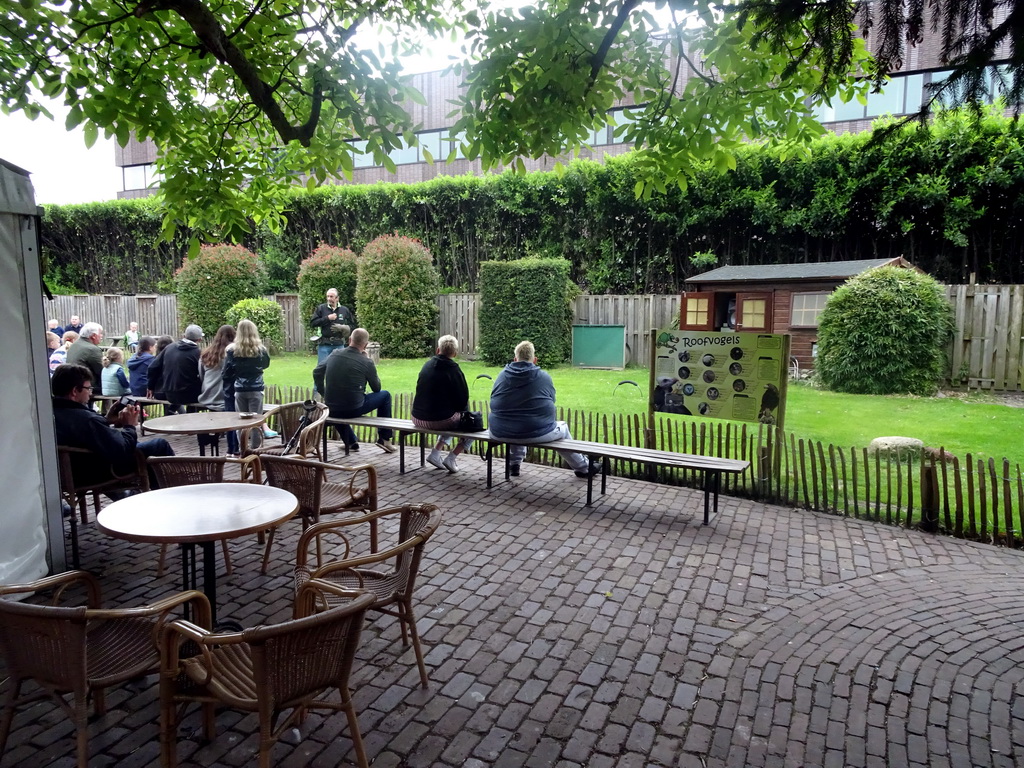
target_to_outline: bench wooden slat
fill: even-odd
[[[704,523],[709,524],[709,496],[713,494],[716,513],[722,473],[736,474],[744,472],[750,465],[749,461],[675,452],[570,439],[562,439],[540,443],[532,442],[526,444],[535,448],[573,451],[591,456],[599,456],[656,465],[704,472],[705,498]],[[409,419],[361,416],[348,418],[328,417],[326,424],[344,424],[397,431],[400,435],[400,471],[404,473],[404,434],[439,434],[437,430],[419,427]],[[490,444],[514,444],[506,438],[496,438],[487,430],[479,432],[467,432],[446,430],[443,434],[461,438],[485,441]],[[592,477],[588,477],[588,507],[592,502]],[[488,448],[488,487],[490,487],[491,469],[491,452]],[[605,472],[607,462],[602,462],[602,495],[605,487]],[[324,437],[326,455],[326,429]]]

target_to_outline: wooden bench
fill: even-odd
[[[562,439],[541,443],[528,443],[528,447],[574,451],[585,455],[592,460],[601,460],[601,495],[606,493],[611,458],[646,464],[697,471],[703,474],[704,508],[704,525],[709,524],[712,510],[717,514],[722,473],[739,474],[748,469],[749,461],[714,457],[570,439]],[[419,427],[407,419],[362,416],[347,418],[328,417],[326,425],[343,425],[390,429],[398,435],[400,473],[405,474],[405,437],[410,434],[420,434],[420,468],[425,466],[426,443],[423,437],[439,432]],[[445,431],[445,435],[485,442],[487,446],[485,457],[487,465],[487,488],[492,488],[492,458],[494,445],[517,444],[505,438],[496,438],[487,430],[480,432]],[[587,507],[593,503],[593,475],[587,477]],[[509,454],[505,452],[505,480],[510,479]],[[323,434],[323,456],[327,455],[327,428]]]

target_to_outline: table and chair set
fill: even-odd
[[[97,713],[104,712],[104,689],[146,674],[159,673],[161,764],[176,765],[176,733],[185,705],[200,702],[205,738],[214,738],[214,706],[223,705],[259,714],[259,765],[270,766],[272,746],[313,707],[345,712],[357,764],[368,765],[348,685],[366,612],[378,611],[398,618],[404,646],[412,645],[422,686],[429,682],[416,624],[413,595],[425,545],[442,521],[438,507],[427,504],[378,509],[377,477],[373,465],[347,467],[325,463],[317,450],[327,411],[297,403],[278,407],[282,445],[253,448],[240,458],[180,456],[142,459],[135,476],[76,486],[73,468],[78,450],[60,448],[62,497],[72,506],[71,533],[75,570],[26,584],[0,587],[0,650],[10,680],[0,719],[0,755],[5,751],[16,708],[27,701],[50,696],[75,724],[78,768],[88,766],[87,703],[91,695]],[[294,590],[290,621],[244,629],[217,616],[217,543],[222,545],[225,568],[230,574],[227,540],[255,534],[264,547],[260,573],[268,572],[275,531],[297,515],[303,528],[292,563]],[[183,590],[144,607],[104,608],[98,579],[79,568],[77,517],[86,524],[89,495],[97,506],[96,529],[117,540],[160,545],[159,573],[169,544],[181,550]],[[146,430],[169,435],[229,426],[232,416],[243,429],[261,425],[270,413],[247,419],[225,412],[170,416],[147,421]],[[97,495],[112,489],[138,491],[98,509]],[[40,690],[22,697],[23,683],[35,680]],[[149,490],[150,472],[160,487]],[[340,702],[321,698],[339,692]],[[41,602],[44,593],[52,593],[49,604]],[[322,514],[345,514],[323,521]],[[237,470],[238,480],[225,479]]]

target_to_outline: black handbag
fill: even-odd
[[[460,431],[467,432],[479,432],[484,430],[482,412],[478,411],[462,411],[460,415]]]

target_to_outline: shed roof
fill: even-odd
[[[768,282],[829,279],[844,280],[874,268],[889,265],[910,267],[910,264],[900,257],[896,258],[840,261],[812,263],[799,263],[770,265],[726,266],[688,278],[686,282],[695,283],[751,282]]]

